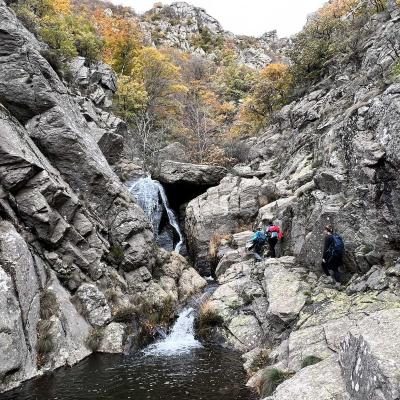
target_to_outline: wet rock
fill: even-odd
[[[185,301],[195,294],[200,292],[207,284],[206,280],[199,275],[194,268],[189,268],[184,270],[181,275],[179,279],[178,288],[179,298],[181,301]]]

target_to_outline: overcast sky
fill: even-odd
[[[205,8],[207,12],[218,20],[222,24],[223,28],[237,34],[257,36],[274,29],[278,31],[279,36],[288,36],[300,31],[306,21],[307,16],[319,8],[327,0],[192,0],[187,2],[200,7]],[[114,3],[119,4],[130,5],[137,13],[142,13],[150,9],[156,0],[110,0]],[[165,0],[161,2],[168,5],[174,1]]]

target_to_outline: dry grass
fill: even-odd
[[[85,343],[88,348],[93,352],[97,351],[100,345],[104,335],[104,328],[102,327],[97,327],[92,329],[86,339]]]
[[[42,293],[40,297],[40,315],[41,319],[46,320],[50,319],[53,315],[57,315],[59,311],[59,307],[57,298],[55,294],[52,290],[46,289],[42,292]]]
[[[127,306],[124,306],[116,309],[114,313],[113,314],[113,320],[114,322],[123,323],[131,323],[136,316],[137,315],[137,311],[135,307],[131,305]]]
[[[218,251],[221,245],[225,244],[229,244],[232,242],[233,238],[231,234],[224,234],[216,232],[215,232],[212,237],[209,244],[209,249],[208,254],[210,262],[215,263],[213,262],[218,262]]]
[[[222,326],[223,322],[222,317],[218,313],[213,305],[209,300],[200,306],[198,318],[197,323],[197,327],[199,335],[204,338],[207,337],[211,329],[218,326]]]
[[[260,393],[262,397],[266,397],[271,396],[279,385],[292,376],[292,375],[279,370],[275,368],[266,370],[262,377],[262,383]]]

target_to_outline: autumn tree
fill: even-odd
[[[115,15],[105,12],[105,10],[96,10],[92,18],[95,26],[104,41],[103,59],[108,64],[118,73],[124,75],[130,75],[132,68],[134,59],[142,46],[142,34],[135,20],[131,18],[126,18],[120,15]]]
[[[247,134],[253,134],[266,125],[273,112],[279,109],[289,101],[293,81],[289,66],[282,63],[273,63],[261,70],[255,80],[249,96],[245,99],[235,124],[232,129],[233,136]]]
[[[55,52],[60,61],[79,55],[86,57],[89,61],[98,59],[102,48],[102,41],[88,17],[76,15],[72,12],[71,5],[69,0],[27,0],[18,2],[13,6],[17,14],[27,26],[30,29],[42,40],[48,44],[51,50]]]
[[[167,53],[151,47],[145,47],[137,51],[131,62],[131,70],[129,75],[121,75],[119,79],[120,85],[117,100],[117,111],[129,121],[132,134],[129,145],[138,147],[145,167],[155,158],[158,151],[165,143],[166,135],[171,132],[171,127],[179,117],[181,106],[177,97],[188,89],[181,82],[180,68],[171,62],[171,58]]]

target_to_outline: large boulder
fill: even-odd
[[[393,309],[375,313],[361,320],[358,324],[358,332],[349,333],[341,345],[340,358],[340,363],[347,390],[352,399],[359,400],[368,398],[375,399],[393,399],[398,398],[400,393],[399,374],[399,341],[400,309]]]
[[[210,241],[213,237],[222,236],[235,232],[235,230],[243,230],[243,226],[250,223],[257,213],[259,208],[262,194],[262,186],[261,181],[257,178],[248,179],[230,175],[227,175],[218,186],[208,189],[207,192],[193,200],[189,203],[186,209],[185,228],[190,252],[195,258],[197,267],[205,272],[210,271],[210,263],[208,257],[208,253]]]
[[[227,170],[223,167],[219,166],[194,164],[167,160],[163,160],[160,165],[153,173],[153,177],[163,183],[168,184],[188,184],[207,187],[216,185],[221,181],[223,177],[227,175]]]
[[[285,400],[289,399],[304,400],[326,400],[330,399],[341,400],[351,400],[350,395],[346,392],[340,368],[335,357],[331,357],[322,362],[312,366],[307,367],[291,378],[279,385],[276,391],[272,396],[266,397],[262,400]]]

